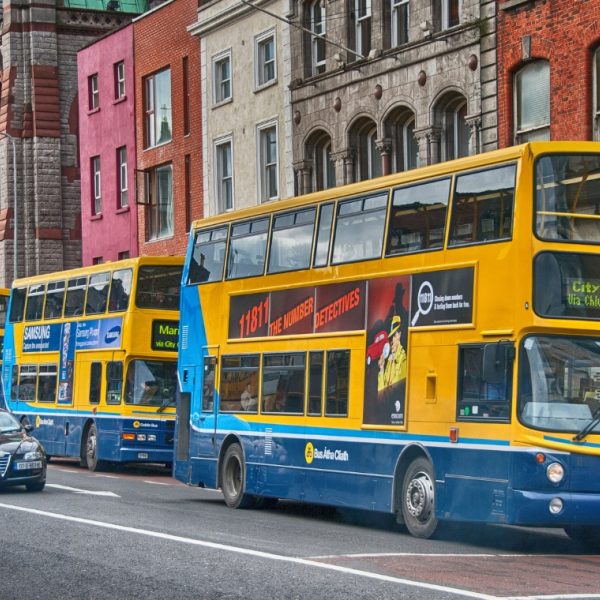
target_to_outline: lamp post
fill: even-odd
[[[17,174],[15,138],[6,132],[0,132],[0,138],[5,138],[11,141],[12,146],[13,180],[13,279],[17,279],[18,261],[17,249],[18,229],[18,213],[17,190]]]

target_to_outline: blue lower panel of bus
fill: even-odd
[[[33,434],[44,446],[48,455],[80,458],[84,452],[89,429],[92,424],[96,426],[97,438],[97,459],[114,462],[160,462],[171,463],[173,458],[174,419],[126,418],[119,416],[75,413],[71,414],[55,414],[49,413],[25,413],[17,416],[28,418],[30,423],[35,426]]]
[[[511,447],[507,441],[476,439],[450,443],[447,437],[421,436],[399,433],[348,430],[344,431],[243,423],[238,420],[236,429],[205,431],[191,430],[189,441],[190,460],[177,460],[174,475],[184,482],[215,488],[218,484],[218,467],[222,447],[232,441],[238,441],[243,448],[246,464],[246,491],[251,494],[386,512],[395,512],[399,504],[402,473],[416,454],[427,457],[433,467],[436,493],[436,512],[439,518],[448,520],[545,526],[562,526],[575,523],[600,524],[600,457],[549,451],[541,455],[539,448]],[[563,466],[566,475],[559,484],[550,483],[547,475],[547,466],[556,462]],[[559,497],[564,507],[555,514],[550,511],[550,502]]]

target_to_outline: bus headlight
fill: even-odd
[[[555,484],[559,483],[563,480],[565,473],[564,468],[559,462],[554,462],[549,464],[546,470],[546,474],[549,481]]]

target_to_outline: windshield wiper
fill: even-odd
[[[162,412],[168,407],[171,405],[171,400],[170,398],[166,398],[157,409],[157,412]]]
[[[573,441],[579,442],[584,440],[584,439],[600,422],[600,406],[592,413],[591,421],[578,433],[573,437]]]

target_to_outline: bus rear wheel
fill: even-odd
[[[565,527],[565,531],[570,538],[581,545],[588,550],[596,551],[600,550],[600,527],[596,526],[573,526]]]
[[[244,493],[245,485],[245,463],[242,449],[239,444],[233,444],[227,448],[221,464],[221,488],[227,506],[231,508],[248,508],[254,505],[254,496]]]
[[[96,426],[93,422],[88,429],[85,440],[84,455],[84,462],[83,466],[85,466],[91,471],[98,471],[105,467],[105,462],[98,459],[97,454],[98,438]]]
[[[438,521],[435,515],[435,488],[433,470],[430,462],[422,456],[413,460],[409,465],[403,480],[401,498],[401,509],[404,522],[408,530],[414,537],[427,539],[433,536],[438,525]]]

